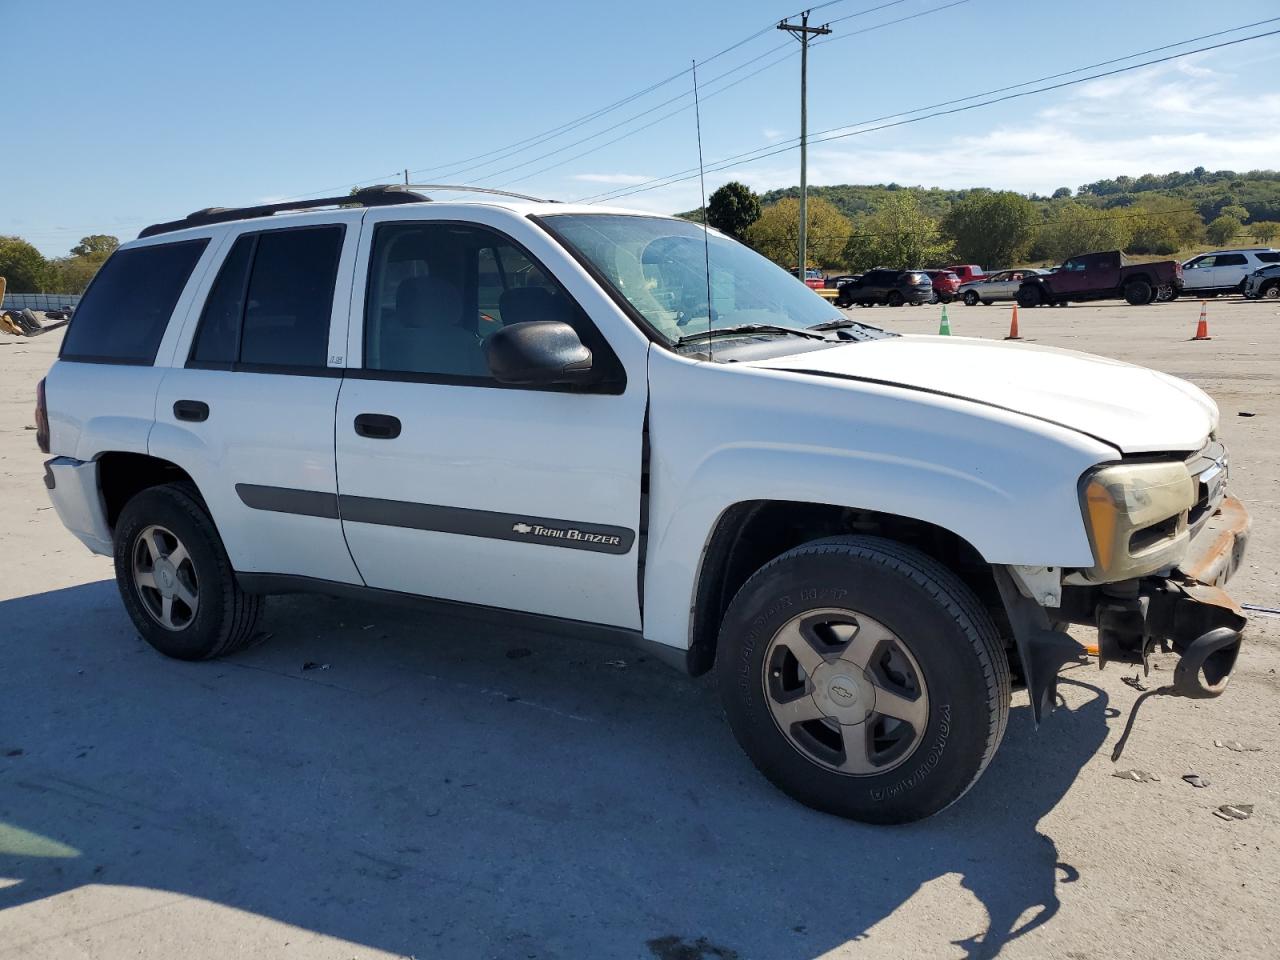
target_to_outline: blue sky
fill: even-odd
[[[592,149],[690,103],[687,96],[577,146],[568,146],[689,91],[688,74],[562,136],[486,163],[456,164],[566,123],[666,78],[761,30],[760,35],[702,67],[704,152],[708,162],[793,137],[798,133],[798,58],[771,24],[798,11],[783,0],[649,0],[642,4],[473,0],[465,5],[377,0],[354,3],[223,0],[204,2],[0,0],[0,37],[6,52],[5,149],[0,152],[0,234],[24,235],[49,255],[62,254],[84,234],[102,232],[132,238],[143,225],[205,207],[261,202],[385,179],[405,167],[474,184],[501,185],[557,199],[576,199],[697,165],[693,112],[687,109],[600,150]],[[955,187],[986,185],[1045,192],[1123,173],[1280,166],[1280,40],[1278,36],[1060,91],[810,147],[810,183],[887,182]],[[810,51],[811,132],[973,94],[1279,15],[1276,0],[1241,0],[1222,8],[1188,0],[1041,2],[971,0],[928,14],[954,0],[845,0],[814,13],[815,22],[881,9],[835,23],[832,41]],[[735,177],[761,189],[798,182],[795,151],[708,176],[708,190]],[[696,179],[625,198],[624,205],[667,212],[697,206]],[[774,61],[782,61],[718,94],[716,90]],[[917,19],[855,34],[921,12]],[[1277,22],[1233,36],[1280,28]]]

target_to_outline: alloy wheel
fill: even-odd
[[[813,762],[833,772],[857,777],[882,774],[904,763],[918,748],[929,722],[929,699],[923,673],[904,641],[885,625],[859,612],[834,608],[809,611],[788,621],[772,638],[764,660],[763,690],[774,721],[794,749]]]
[[[187,628],[195,618],[199,607],[199,585],[194,566],[188,551],[176,535],[166,528],[158,525],[145,527],[135,540],[132,557],[132,574],[139,598],[150,616],[165,629],[176,632]]]

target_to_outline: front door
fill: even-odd
[[[524,247],[496,228],[444,220],[404,220],[382,210],[367,214],[356,270],[347,373],[337,404],[336,445],[340,510],[352,555],[367,585],[393,591],[639,629],[638,565],[646,382],[643,353],[629,355],[629,369],[560,281]],[[507,324],[560,319],[574,327],[591,351],[600,382],[588,388],[511,388],[490,376],[483,347],[487,336]]]

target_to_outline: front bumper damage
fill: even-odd
[[[1246,618],[1242,609],[1222,588],[1242,563],[1250,528],[1250,517],[1240,500],[1225,496],[1216,510],[1195,534],[1181,563],[1165,575],[1152,575],[1116,584],[1063,586],[1058,607],[1047,606],[1024,594],[1007,568],[994,567],[995,577],[1010,623],[1037,724],[1056,702],[1058,672],[1065,663],[1078,659],[1082,648],[1064,632],[1070,623],[1097,627],[1100,668],[1112,661],[1148,665],[1149,654],[1157,649],[1179,655],[1172,682],[1160,689],[1160,693],[1198,698],[1217,697],[1225,690],[1241,647]]]

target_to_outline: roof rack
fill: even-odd
[[[140,239],[174,231],[224,222],[271,216],[278,213],[336,206],[353,206],[370,207],[431,201],[421,190],[437,190],[495,195],[535,202],[557,202],[499,189],[447,184],[394,184],[364,187],[345,196],[300,200],[293,200],[255,206],[232,208],[209,208],[191,213],[184,219],[154,224],[146,227],[139,234]]]
[[[353,206],[370,207],[429,201],[431,198],[399,185],[381,185],[362,188],[344,196],[301,200],[293,200],[255,206],[232,208],[209,208],[191,213],[184,219],[150,225],[140,232],[139,239],[175,231],[224,222],[268,216],[283,212],[335,206]]]
[[[391,190],[413,191],[432,190],[473,193],[501,196],[541,203],[551,203],[560,202],[494,188],[487,188],[462,185],[440,184],[407,184],[405,185],[393,185],[387,188]]]

